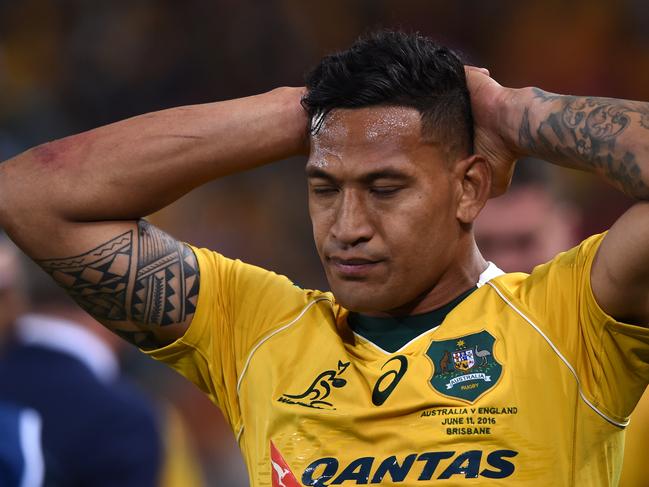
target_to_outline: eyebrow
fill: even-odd
[[[312,179],[323,179],[333,181],[337,180],[330,174],[324,170],[316,166],[308,165],[305,170],[307,178]]]
[[[405,181],[410,181],[412,177],[400,171],[393,169],[385,168],[362,175],[358,180],[366,184],[370,184],[378,180],[385,179]],[[339,180],[331,174],[321,168],[313,166],[307,166],[306,173],[307,178],[312,179],[322,179],[333,182],[337,182]]]

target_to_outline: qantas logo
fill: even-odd
[[[341,468],[337,459],[332,457],[321,458],[311,463],[304,471],[302,481],[305,486],[316,487],[326,487],[330,485],[350,484],[381,484],[387,482],[398,483],[403,482],[410,473],[418,474],[417,481],[428,482],[432,479],[477,479],[481,477],[488,479],[500,479],[508,477],[515,471],[515,465],[507,459],[515,457],[519,453],[512,450],[497,450],[490,453],[483,459],[484,452],[480,450],[471,450],[466,452],[442,451],[409,454],[400,460],[395,455],[381,460],[369,456],[358,458]],[[451,460],[446,468],[439,468],[443,460]]]
[[[439,451],[409,454],[403,457],[392,456],[380,459],[370,456],[357,458],[346,464],[341,464],[337,458],[326,457],[315,460],[305,468],[301,478],[302,484],[298,482],[279,452],[271,441],[272,487],[325,487],[339,485],[394,484],[406,481],[429,482],[434,479],[442,480],[449,479],[464,480],[481,478],[483,483],[486,479],[503,479],[511,476],[516,470],[515,464],[510,460],[519,455],[517,451],[504,449],[492,451],[488,453],[481,450],[471,450],[462,452],[448,451]]]
[[[280,453],[271,440],[270,445],[271,460],[272,470],[271,474],[272,478],[272,487],[301,487],[297,480]]]

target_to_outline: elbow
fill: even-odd
[[[10,159],[0,163],[0,227],[16,242],[23,240],[24,234],[33,231],[32,229],[40,227],[46,228],[46,220],[54,220],[49,189],[55,186],[50,182],[39,184],[39,179],[34,177],[31,161],[31,153],[33,149]]]

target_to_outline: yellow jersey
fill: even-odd
[[[194,249],[200,265],[201,284],[196,315],[184,336],[168,346],[147,353],[168,364],[201,388],[222,411],[236,434],[254,487],[385,485],[395,486],[450,485],[482,485],[603,486],[616,484],[622,462],[624,431],[629,416],[649,380],[649,329],[623,324],[606,315],[596,303],[590,285],[590,267],[603,235],[597,235],[528,274],[503,274],[491,265],[473,291],[465,293],[440,316],[434,313],[381,323],[343,310],[331,293],[301,289],[283,276],[201,249]],[[399,341],[377,343],[391,328],[408,330]]]

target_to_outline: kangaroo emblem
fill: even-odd
[[[482,359],[481,366],[487,365],[488,361],[487,357],[491,355],[491,353],[487,350],[478,350],[478,346],[476,344],[475,349],[476,356]]]
[[[344,387],[348,382],[340,377],[351,363],[347,362],[338,361],[337,369],[328,370],[321,373],[314,379],[309,387],[302,394],[283,394],[279,401],[291,404],[298,404],[303,406],[322,409],[323,406],[333,408],[333,404],[326,400],[332,392],[332,388],[337,389]]]
[[[445,350],[443,355],[439,362],[440,368],[440,374],[446,372],[452,371],[449,366],[451,357],[450,358],[450,353],[446,350]]]

